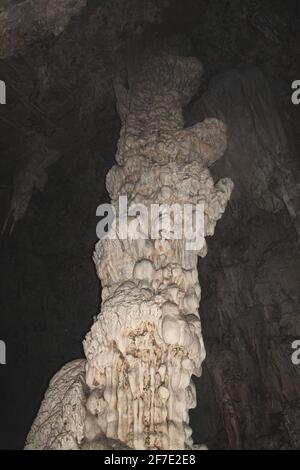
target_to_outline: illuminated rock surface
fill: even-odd
[[[105,448],[104,440],[118,441],[137,449],[183,449],[192,447],[192,430],[189,425],[189,409],[196,407],[196,391],[190,376],[200,376],[205,353],[198,310],[201,294],[197,269],[197,257],[206,255],[206,244],[195,249],[190,249],[187,237],[180,239],[104,239],[97,243],[94,256],[97,272],[102,284],[102,305],[101,312],[84,341],[86,360],[84,377],[82,369],[83,361],[76,361],[66,365],[53,379],[27,440],[27,448],[77,449],[98,446]],[[185,204],[204,204],[204,236],[213,235],[217,220],[222,216],[233,187],[232,181],[227,178],[214,182],[207,168],[222,155],[226,147],[226,127],[216,119],[208,119],[189,128],[183,129],[182,107],[188,103],[198,87],[202,71],[201,65],[197,59],[162,55],[157,57],[145,59],[129,84],[128,91],[119,80],[115,86],[122,126],[116,159],[118,164],[111,169],[107,177],[107,187],[116,210],[119,196],[127,196],[129,203],[143,203],[149,210],[154,203],[179,204],[183,211]]]

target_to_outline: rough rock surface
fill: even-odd
[[[66,449],[78,450],[78,443],[84,439],[85,433],[85,425],[86,411],[85,407],[86,397],[85,372],[85,361],[81,359],[75,360],[65,365],[51,380],[43,402],[39,411],[39,414],[32,427],[27,440],[28,443],[25,449],[30,450],[41,450]]]
[[[292,413],[295,417],[299,415],[300,371],[291,361],[291,344],[299,333],[299,297],[300,274],[299,239],[300,193],[299,189],[300,169],[281,120],[270,87],[262,73],[255,66],[241,70],[232,70],[214,77],[203,97],[192,106],[190,117],[192,123],[204,117],[216,116],[223,119],[228,129],[228,148],[223,160],[217,163],[213,171],[215,176],[230,174],[236,183],[229,209],[226,214],[218,242],[209,244],[210,258],[200,266],[200,277],[205,295],[202,304],[202,314],[207,350],[207,360],[205,368],[210,377],[204,373],[203,394],[216,392],[217,412],[224,423],[229,448],[300,448],[299,428],[290,420]]]
[[[73,16],[79,13],[82,8],[86,5],[86,0],[61,0],[57,1],[49,0],[18,0],[12,1],[1,2],[0,9],[0,58],[2,59],[10,56],[17,52],[24,47],[38,40],[41,40],[52,32],[56,36],[63,31]]]
[[[188,410],[196,406],[196,394],[191,375],[200,376],[205,353],[198,310],[201,294],[197,273],[197,255],[206,256],[206,245],[189,248],[190,239],[184,231],[178,239],[153,236],[152,228],[158,222],[151,217],[149,232],[136,239],[127,234],[123,237],[119,234],[116,239],[104,238],[97,243],[94,258],[98,275],[102,283],[102,305],[101,312],[85,339],[86,371],[84,382],[87,388],[85,404],[83,388],[73,397],[78,377],[67,364],[52,381],[27,440],[27,448],[78,449],[86,441],[85,449],[101,435],[120,441],[135,449],[178,449],[193,448]],[[141,70],[133,77],[128,91],[119,83],[118,106],[122,121],[122,126],[117,155],[117,165],[108,173],[107,186],[118,216],[118,196],[126,196],[129,204],[143,204],[150,211],[155,203],[172,205],[176,203],[183,212],[186,203],[190,203],[195,211],[196,205],[202,203],[204,208],[204,236],[213,235],[216,223],[223,213],[233,187],[232,181],[226,177],[215,184],[207,167],[224,153],[226,145],[225,127],[215,119],[208,119],[192,128],[183,129],[182,106],[187,104],[197,89],[202,71],[200,62],[192,58],[181,58],[163,54],[157,57],[142,58]],[[56,417],[56,407],[61,408]],[[174,231],[175,212],[172,226]]]
[[[185,111],[186,122],[191,126],[207,117],[217,116],[219,107],[225,115],[229,134],[228,149],[223,158],[209,169],[215,177],[231,176],[236,185],[228,207],[208,245],[208,253],[198,266],[202,290],[201,319],[207,354],[201,378],[194,380],[198,398],[197,407],[190,412],[194,442],[206,442],[209,448],[299,448],[299,367],[291,363],[291,341],[300,338],[299,313],[299,241],[295,229],[297,220],[282,198],[282,175],[288,178],[287,191],[295,200],[284,199],[296,209],[300,144],[300,108],[291,104],[291,82],[299,77],[300,5],[299,0],[242,0],[177,0],[173,2],[103,0],[88,2],[88,9],[72,19],[66,29],[56,37],[51,34],[42,40],[17,50],[17,55],[0,62],[0,78],[7,83],[7,106],[0,106],[0,230],[10,208],[14,185],[23,180],[14,176],[29,168],[31,139],[28,128],[41,138],[31,140],[35,151],[54,148],[60,157],[47,170],[48,181],[41,193],[35,183],[26,213],[9,237],[9,225],[1,238],[0,333],[7,346],[7,365],[0,368],[0,448],[21,449],[50,379],[61,366],[73,358],[82,357],[82,334],[90,328],[93,316],[98,310],[99,283],[92,263],[91,248],[95,244],[96,206],[109,200],[105,188],[105,176],[113,164],[120,127],[111,80],[116,48],[129,40],[133,43],[150,42],[158,34],[160,44],[172,43],[177,53],[202,58],[204,73],[199,92]],[[282,126],[290,150],[276,155],[277,169],[274,174],[274,148],[280,139],[282,149]],[[190,109],[209,88],[205,111],[202,104],[190,114]],[[224,80],[227,84],[225,89],[218,83],[220,106],[216,102],[212,84]]]

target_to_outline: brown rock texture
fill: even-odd
[[[86,4],[86,0],[19,0],[15,1],[8,1],[0,4],[0,59],[12,56],[26,46],[38,41],[42,40],[52,32],[56,37],[64,30],[73,16],[78,14]]]

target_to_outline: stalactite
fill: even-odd
[[[61,388],[55,389],[55,377],[50,385],[52,392],[47,394],[27,440],[27,448],[90,448],[92,442],[102,442],[103,438],[138,449],[178,449],[193,448],[192,431],[189,425],[189,409],[196,406],[196,393],[191,377],[201,375],[201,365],[205,357],[199,314],[201,291],[198,280],[197,259],[206,255],[206,243],[195,250],[188,248],[187,238],[173,239],[157,239],[151,236],[151,229],[155,221],[151,219],[148,233],[138,239],[104,238],[97,243],[94,256],[97,273],[102,283],[102,305],[101,312],[84,340],[84,349],[86,357],[85,376],[80,393],[75,398],[81,402],[76,411],[78,415],[77,429],[69,425],[69,394],[60,397],[61,411],[55,414],[50,413],[46,402],[57,392],[56,401],[62,392]],[[129,90],[116,80],[115,88],[122,125],[116,158],[117,163],[107,175],[107,188],[117,215],[119,196],[126,196],[129,204],[143,204],[150,212],[154,204],[178,205],[183,211],[186,204],[202,204],[204,208],[204,236],[212,236],[217,220],[222,216],[233,187],[232,181],[226,177],[215,184],[208,169],[224,152],[226,147],[226,128],[218,119],[208,119],[189,128],[184,128],[182,109],[189,101],[197,89],[202,72],[201,64],[195,58],[181,58],[162,54],[156,57],[145,58],[138,71],[131,81]],[[73,387],[74,374],[65,374],[70,391]],[[81,368],[77,373],[82,377]]]

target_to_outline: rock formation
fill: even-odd
[[[40,40],[52,33],[56,36],[60,34],[66,27],[73,16],[78,14],[86,4],[86,0],[60,0],[60,2],[55,2],[47,0],[31,0],[27,1],[19,0],[10,1],[6,0],[0,4],[0,23],[1,29],[0,36],[1,40],[0,49],[0,59],[8,57],[17,52],[25,46],[32,43],[36,40]]]
[[[258,67],[246,67],[241,70],[233,69],[214,76],[208,88],[193,105],[187,123],[191,125],[206,117],[215,116],[224,120],[227,126],[228,146],[225,156],[217,162],[213,169],[214,178],[229,173],[235,182],[235,189],[222,222],[222,229],[209,242],[209,255],[199,266],[201,285],[206,298],[201,301],[202,325],[207,354],[202,376],[196,385],[200,397],[211,397],[216,394],[215,402],[209,404],[203,399],[193,412],[192,425],[201,420],[204,438],[209,447],[218,448],[216,437],[224,425],[226,447],[233,449],[296,449],[300,447],[300,432],[295,423],[300,417],[300,370],[291,362],[292,342],[299,337],[299,285],[300,281],[299,234],[300,199],[298,150],[293,149],[295,138],[286,132],[270,83]]]
[[[62,368],[53,378],[27,440],[26,449],[79,449],[129,447],[139,449],[190,449],[193,445],[188,410],[196,405],[196,394],[191,375],[199,376],[205,355],[198,309],[201,295],[197,269],[197,256],[206,256],[206,243],[196,249],[190,249],[188,237],[153,237],[151,229],[157,220],[150,220],[149,231],[138,238],[128,237],[103,238],[97,243],[94,256],[97,273],[102,283],[102,310],[84,341],[86,360],[73,361]],[[213,235],[217,220],[222,216],[233,187],[232,181],[226,177],[214,184],[208,168],[224,153],[226,146],[226,131],[223,123],[211,117],[189,128],[184,128],[182,109],[189,101],[197,89],[202,71],[201,65],[197,59],[161,55],[144,59],[137,70],[130,74],[129,90],[120,79],[115,81],[115,88],[122,125],[116,158],[117,163],[107,175],[107,188],[117,215],[119,215],[118,201],[120,196],[126,196],[129,205],[137,207],[142,204],[150,211],[154,204],[163,204],[184,210],[185,205],[201,205],[204,209],[204,237]],[[131,227],[138,219],[138,215],[129,217]],[[174,227],[177,220],[174,211],[171,216]]]

